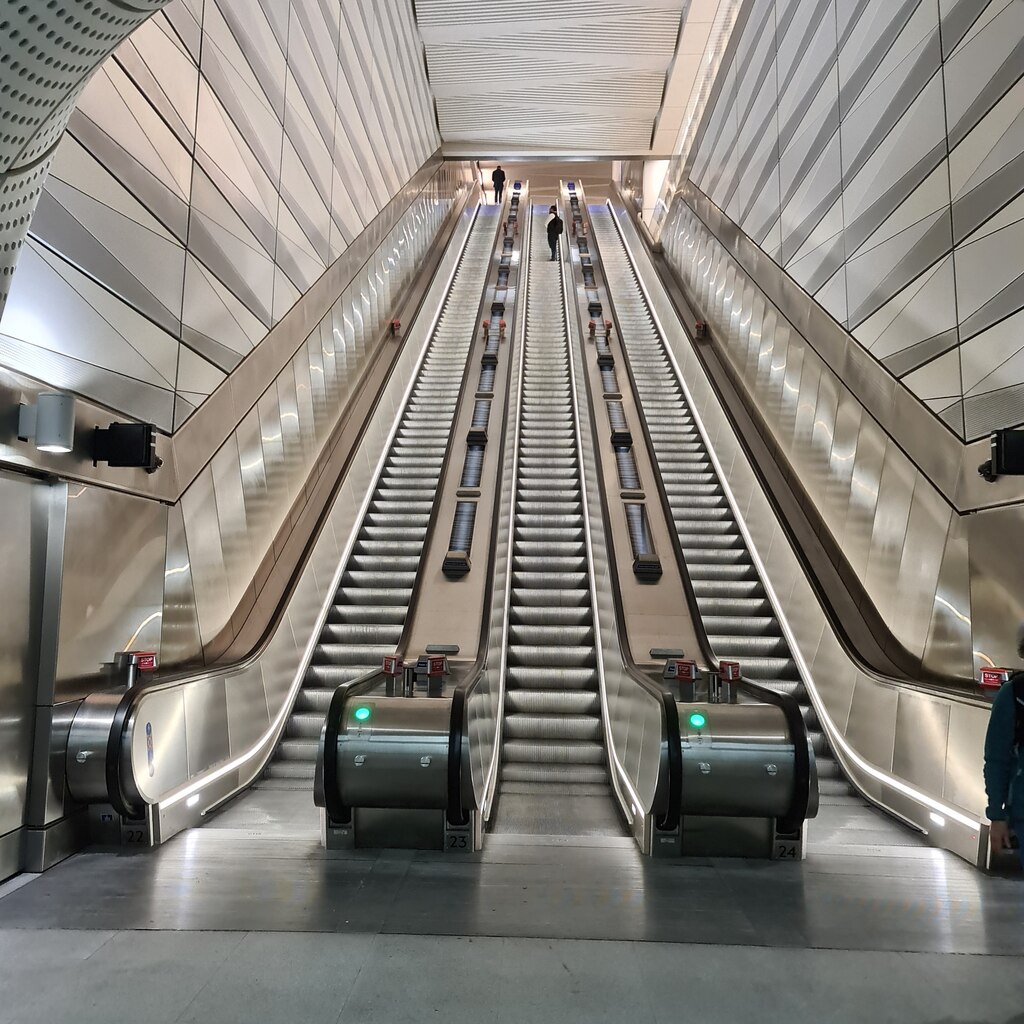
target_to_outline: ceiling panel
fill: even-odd
[[[425,46],[429,78],[436,101],[440,131],[445,144],[479,145],[481,154],[530,150],[574,153],[614,151],[624,155],[649,154],[665,91],[667,73],[674,62],[686,0],[634,0],[628,4],[601,0],[573,6],[554,0],[523,0],[509,5],[487,0],[415,0],[416,17]]]

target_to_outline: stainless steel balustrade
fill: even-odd
[[[580,437],[585,525],[590,562],[591,597],[599,649],[599,675],[606,747],[613,790],[632,834],[643,852],[656,856],[675,856],[679,850],[679,822],[672,821],[668,829],[659,828],[659,820],[670,812],[671,780],[669,743],[672,736],[662,700],[653,690],[643,687],[631,670],[627,644],[620,635],[615,598],[616,580],[602,508],[602,498],[593,431],[581,428]],[[585,380],[583,327],[578,317],[569,317],[572,390],[579,424],[594,423]],[[579,258],[566,239],[562,241],[568,258]],[[563,302],[570,304],[567,290]]]
[[[202,662],[204,654],[218,656],[238,631],[247,599],[251,608],[254,578],[294,510],[344,413],[356,402],[367,372],[387,341],[385,326],[399,294],[415,276],[457,197],[443,168],[420,186],[413,201],[393,225],[382,213],[369,236],[357,243],[357,254],[365,260],[319,322],[303,329],[308,336],[287,359],[278,352],[288,339],[274,335],[252,354],[253,364],[240,371],[249,390],[275,356],[284,365],[263,392],[248,398],[241,382],[229,394],[216,393],[175,441],[175,463],[184,491],[170,511],[164,626],[161,638],[162,661],[167,665]],[[239,414],[237,426],[210,459],[209,442],[220,426],[213,414],[226,403]]]
[[[981,773],[982,749],[989,708],[983,701],[928,692],[866,672],[852,660],[834,630],[734,431],[701,364],[677,318],[635,230],[622,211],[612,204],[611,214],[673,370],[745,544],[829,746],[847,777],[873,802],[928,834],[930,841],[980,865],[987,859],[987,829],[983,816],[985,801]]]
[[[462,386],[468,351],[475,335],[481,288],[493,245],[490,210],[478,222],[469,241],[374,490],[371,501],[288,725],[269,769],[270,777],[312,779],[323,721],[336,687],[380,666],[382,657],[397,650],[412,597],[439,479]]]
[[[96,702],[83,704],[79,731],[73,730],[66,763],[74,796],[83,802],[124,802],[141,806],[152,842],[159,843],[180,830],[200,822],[204,813],[254,781],[275,749],[331,609],[357,539],[357,531],[374,499],[374,486],[399,427],[399,414],[406,406],[464,250],[489,233],[483,229],[470,238],[477,209],[464,211],[457,232],[425,299],[424,308],[438,310],[434,318],[421,317],[411,329],[402,352],[312,550],[295,583],[286,610],[269,639],[254,657],[231,671],[203,673],[134,692],[131,701],[108,703],[95,718]],[[474,245],[473,256],[485,262],[491,246]],[[119,778],[123,793],[110,793],[110,782]],[[104,772],[95,769],[102,760]]]
[[[678,850],[678,832],[660,833],[656,823],[668,810],[670,782],[666,712],[653,687],[645,688],[627,668],[617,628],[613,574],[606,555],[604,519],[590,428],[589,402],[582,372],[580,333],[575,317],[568,318],[567,283],[560,269],[548,266],[543,207],[527,219],[529,259],[523,270],[527,310],[517,326],[518,357],[510,389],[515,411],[508,417],[495,581],[489,618],[489,660],[467,699],[463,754],[464,802],[494,827],[510,832],[525,820],[536,826],[544,817],[543,801],[557,794],[570,799],[603,799],[609,784],[630,830],[644,852],[666,853]],[[589,665],[584,643],[577,643],[575,633],[584,630],[590,637]],[[549,493],[552,471],[567,494]],[[552,586],[568,573],[569,588]],[[571,630],[573,643],[565,648],[563,631]],[[555,462],[546,440],[560,447]]]
[[[830,754],[799,671],[713,465],[709,452],[658,332],[608,208],[594,206],[589,213],[624,346],[698,610],[716,659],[739,660],[745,676],[767,688],[799,699],[814,747],[820,793],[833,798],[848,798],[852,790]]]
[[[487,287],[477,291],[472,311],[495,325],[493,306],[500,302],[517,340],[499,345],[497,331],[488,331],[465,365],[465,348],[477,339],[476,318],[459,326],[466,376],[452,425],[453,445],[443,466],[435,504],[437,525],[421,557],[415,618],[395,627],[394,644],[411,660],[430,641],[454,631],[466,646],[437,693],[408,692],[403,681],[374,671],[358,678],[347,668],[324,668],[342,681],[334,692],[324,692],[330,703],[317,754],[315,800],[322,810],[323,838],[328,849],[377,844],[461,850],[479,849],[486,774],[493,758],[498,715],[494,697],[501,657],[500,623],[504,620],[504,539],[498,530],[504,507],[501,468],[512,447],[504,409],[509,391],[506,386],[518,370],[517,344],[521,344],[520,239],[517,224],[523,189],[513,189]],[[474,567],[451,577],[441,564],[424,562],[428,557],[448,565],[447,513],[457,515],[466,475],[458,453],[479,456],[474,507],[477,532],[475,546],[484,550]],[[470,440],[483,392],[494,406],[488,417],[492,429],[489,441]],[[432,419],[410,436],[421,449],[437,425]],[[452,622],[457,607],[473,624]],[[479,599],[485,603],[479,620],[470,607]]]

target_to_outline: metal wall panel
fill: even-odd
[[[267,550],[274,533],[272,518],[272,503],[269,493],[263,444],[260,431],[260,418],[258,409],[254,408],[246,416],[239,425],[235,438],[237,446],[246,526],[252,558],[257,562]]]
[[[160,639],[160,660],[173,664],[184,665],[201,661],[202,646],[197,615],[191,564],[186,540],[182,505],[178,503],[168,509],[167,546],[164,576],[163,611]]]
[[[757,0],[742,20],[711,90],[715,93],[694,142],[672,161],[653,227],[661,239],[671,220],[672,199],[680,188],[698,188],[750,238],[760,262],[773,261],[819,310],[807,319],[832,318],[830,366],[878,413],[866,391],[877,387],[877,401],[894,407],[890,430],[937,438],[914,454],[919,464],[950,497],[960,468],[939,453],[953,441],[980,438],[993,428],[1024,422],[1020,324],[1024,324],[1024,291],[1012,287],[1024,226],[1017,199],[1022,140],[1015,128],[1024,107],[1020,50],[1024,40],[1024,6],[1007,0],[974,0],[958,31],[942,21],[943,4],[881,0]]]
[[[1024,548],[1024,508],[1018,506],[990,510],[968,517],[967,530],[969,552],[971,621],[973,629],[973,656],[976,667],[1015,665],[1018,660],[1015,648],[1015,632],[1018,624],[1024,622]]]
[[[974,667],[968,538],[970,519],[953,515],[945,541],[942,564],[925,651],[924,665],[934,671],[967,677],[974,674]]]
[[[893,752],[893,770],[898,776],[927,791],[942,793],[944,789],[945,771],[949,738],[950,704],[925,695],[904,691],[899,694]]]
[[[210,642],[228,622],[233,611],[219,528],[212,466],[208,466],[183,496],[181,503],[195,591],[196,605],[201,637],[204,645]]]
[[[216,512],[216,525],[219,536],[229,595],[230,612],[237,606],[237,596],[242,593],[251,580],[254,569],[253,555],[248,542],[248,527],[243,496],[239,456],[235,439],[233,438],[218,451],[211,463]]]
[[[45,522],[35,501],[36,492],[45,491],[47,485],[0,473],[0,519],[4,527],[0,534],[0,562],[3,566],[5,599],[0,617],[0,836],[19,828],[25,820],[27,788],[35,714],[37,663],[44,563],[46,548]]]
[[[26,94],[30,108],[0,157],[5,172],[31,130],[42,135],[20,158],[35,161],[56,141],[73,110],[75,134],[61,140],[32,230],[41,243],[25,249],[36,272],[18,275],[4,328],[12,342],[4,359],[24,372],[41,365],[39,357],[72,388],[106,406],[178,431],[325,271],[369,225],[373,248],[388,229],[373,221],[439,146],[410,5],[399,4],[375,27],[376,45],[354,51],[348,35],[337,32],[341,6],[315,3],[240,4],[232,0],[208,0],[194,12],[161,12],[90,78],[90,71],[118,42],[167,0],[130,13],[128,4],[98,0],[78,18],[89,35],[55,50],[47,18],[32,18],[21,27],[42,55],[59,52],[60,60]],[[395,91],[388,104],[338,86],[352,73]],[[47,167],[32,166],[30,213]],[[187,24],[199,46],[183,47],[183,23]],[[359,66],[337,73],[351,59]],[[58,329],[76,321],[79,331]]]

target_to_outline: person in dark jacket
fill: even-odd
[[[1001,687],[993,702],[984,751],[984,776],[988,805],[985,813],[991,823],[990,842],[993,853],[1011,849],[1011,838],[1014,834],[1020,843],[1019,853],[1024,867],[1024,752],[1016,741],[1017,714],[1024,713],[1024,708],[1017,708],[1013,679]],[[1017,643],[1018,655],[1024,661],[1024,624],[1018,631]]]
[[[501,204],[506,175],[499,164],[496,168],[492,173],[491,178],[494,189],[495,197],[495,203]]]
[[[563,233],[564,225],[557,212],[556,206],[552,205],[549,211],[549,217],[546,226],[548,242],[551,250],[551,255],[550,260],[555,261],[558,257],[558,244],[559,236]]]

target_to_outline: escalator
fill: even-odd
[[[514,497],[512,568],[500,791],[491,832],[535,835],[620,836],[624,833],[611,793],[604,742],[590,572],[583,503],[577,416],[574,404],[561,260],[550,266],[544,226],[547,206],[537,205],[532,214]]]
[[[854,803],[859,801],[831,754],[787,642],[693,416],[608,208],[594,205],[589,213],[635,388],[696,603],[713,652],[718,659],[739,661],[746,677],[767,688],[794,696],[800,703],[816,755],[819,790],[823,803]]]
[[[382,655],[394,653],[400,640],[413,593],[440,472],[460,394],[468,353],[476,332],[476,318],[493,248],[498,206],[479,209],[439,319],[374,490],[334,600],[274,758],[267,768],[266,779],[308,787],[313,779],[319,738],[325,715],[336,687],[380,666]]]

